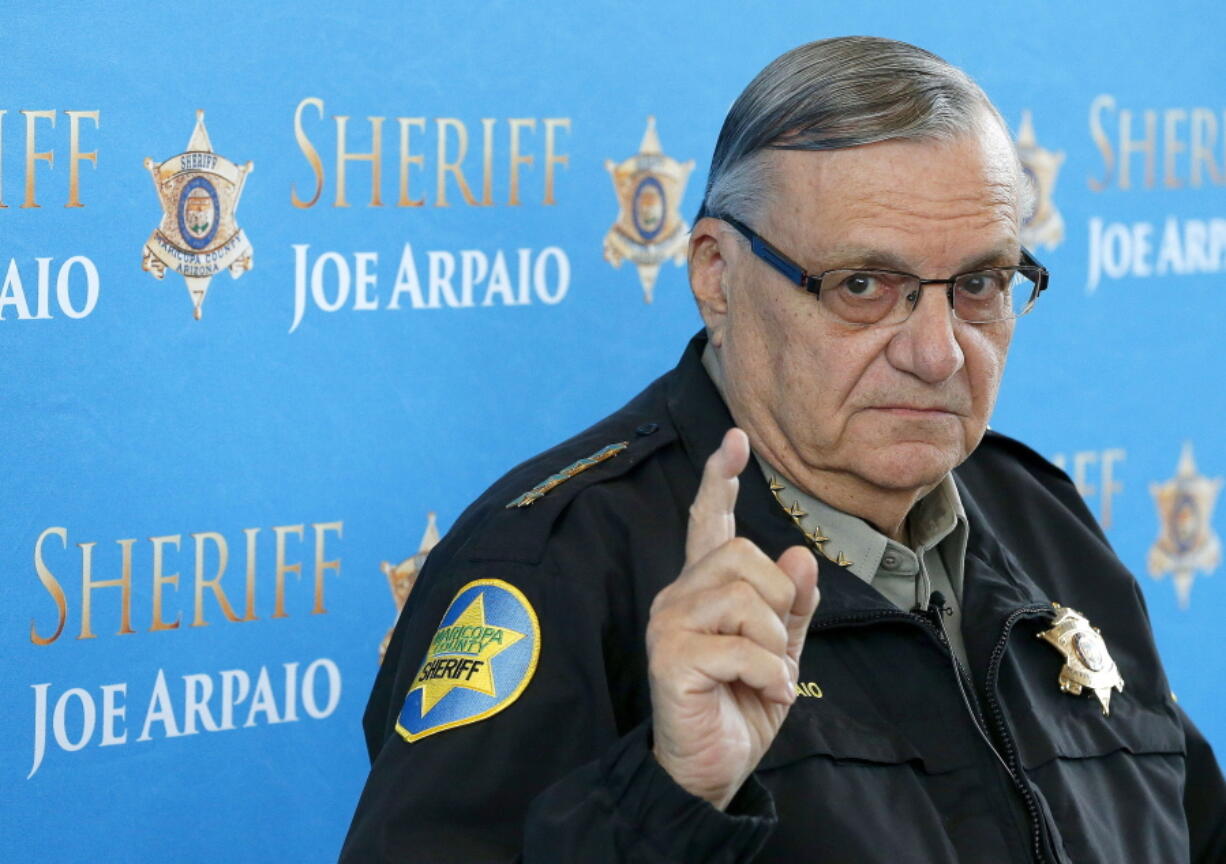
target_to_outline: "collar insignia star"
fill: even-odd
[[[799,500],[794,499],[791,505],[786,505],[780,493],[786,491],[788,487],[774,475],[767,476],[768,487],[777,504],[801,533],[812,549],[838,566],[849,567],[853,564],[840,550],[836,556],[831,554],[824,548],[829,539],[824,534],[820,526],[815,524],[811,531],[805,529],[803,519],[809,515],[800,505]]]
[[[1076,610],[1053,603],[1056,614],[1051,628],[1037,635],[1052,645],[1065,657],[1065,663],[1060,672],[1058,682],[1062,692],[1079,695],[1088,687],[1099,700],[1104,715],[1109,715],[1109,705],[1112,687],[1121,693],[1125,685],[1098,629],[1091,626],[1087,618]]]
[[[252,247],[245,234],[237,225],[235,214],[247,175],[254,169],[251,161],[240,166],[213,152],[204,123],[204,111],[197,111],[195,128],[184,152],[161,163],[147,157],[143,163],[151,175],[164,212],[162,220],[146,242],[142,257],[142,268],[162,280],[167,269],[183,274],[194,308],[194,319],[201,319],[203,303],[213,276],[227,269],[235,280],[252,267]]]
[[[815,526],[813,530],[804,534],[806,538],[811,544],[820,549],[827,542],[829,542],[829,538],[823,534],[820,526]]]

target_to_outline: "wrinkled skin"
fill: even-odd
[[[719,219],[702,219],[693,230],[689,252],[691,285],[722,370],[726,399],[737,426],[709,460],[691,512],[685,569],[654,601],[647,633],[655,758],[682,787],[724,809],[769,747],[792,704],[805,632],[818,602],[815,561],[804,547],[793,547],[773,562],[750,542],[736,537],[733,513],[738,476],[753,449],[795,485],[844,511],[860,516],[891,537],[905,539],[905,517],[913,505],[977,447],[993,409],[1014,323],[970,324],[953,319],[945,291],[929,285],[906,322],[858,329],[829,318],[818,302],[753,255],[743,238]],[[1017,165],[1004,131],[989,123],[985,132],[944,142],[891,141],[833,152],[775,151],[771,154],[772,202],[750,225],[811,273],[843,267],[879,267],[940,279],[981,267],[1016,264],[1020,256]]]

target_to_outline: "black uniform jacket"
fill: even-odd
[[[1209,746],[1172,700],[1137,584],[1111,549],[1068,477],[1023,445],[991,431],[955,477],[971,525],[962,599],[969,671],[954,662],[934,618],[899,610],[851,572],[820,559],[821,598],[801,660],[801,693],[757,770],[725,813],[680,789],[653,759],[644,636],[651,599],[682,570],[687,516],[704,464],[733,421],[700,362],[704,339],[698,336],[677,366],[622,409],[576,437],[511,471],[471,506],[432,553],[402,614],[367,708],[364,724],[373,765],[342,852],[343,862],[891,862],[1047,862],[1164,864],[1226,860],[1226,787]],[[461,587],[476,579],[500,579],[520,589],[540,619],[540,654],[536,672],[517,700],[492,717],[407,742],[393,727],[444,612]],[[1054,601],[1082,612],[1101,632],[1126,686],[1111,695],[1109,717],[1089,691],[1075,697],[1058,689],[1063,655],[1036,635],[1052,621]],[[772,557],[803,540],[752,464],[742,478],[736,509],[737,531]],[[557,486],[529,507],[506,509],[505,504],[565,466],[619,441],[628,448]]]

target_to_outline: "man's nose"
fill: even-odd
[[[926,382],[936,384],[951,378],[964,365],[964,355],[955,333],[956,321],[953,317],[948,286],[931,284],[923,286],[917,304],[887,348],[887,357],[895,367],[912,374]]]

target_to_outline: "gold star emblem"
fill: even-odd
[[[823,534],[820,526],[815,526],[813,531],[806,532],[805,536],[808,541],[820,549],[822,545],[829,541],[829,538]]]
[[[1198,474],[1191,441],[1183,445],[1175,476],[1161,484],[1151,484],[1150,490],[1158,510],[1159,520],[1159,536],[1149,551],[1148,568],[1150,574],[1160,580],[1168,571],[1172,574],[1179,606],[1186,609],[1190,601],[1190,594],[1197,570],[1207,575],[1218,568],[1221,557],[1221,541],[1212,526],[1213,511],[1224,480],[1220,477],[1210,478]]]
[[[388,630],[379,648],[379,662],[382,663],[395,628],[396,623],[429,553],[440,539],[435,512],[429,512],[427,519],[427,525],[416,553],[394,566],[385,561],[381,563],[380,568],[388,582],[396,612],[393,624]]]
[[[194,308],[194,318],[201,319],[203,303],[213,276],[227,269],[235,280],[252,267],[252,247],[245,234],[237,225],[235,214],[247,175],[254,169],[251,161],[240,166],[213,152],[204,123],[204,111],[196,111],[196,126],[184,152],[159,164],[149,157],[143,161],[150,173],[163,210],[163,218],[146,243],[142,255],[142,268],[162,280],[167,269],[183,274]]]
[[[1088,687],[1100,701],[1104,715],[1109,715],[1109,705],[1112,687],[1122,693],[1124,683],[1098,629],[1092,627],[1085,616],[1073,609],[1052,603],[1057,612],[1051,628],[1037,636],[1052,645],[1065,657],[1065,663],[1060,672],[1058,682],[1062,692],[1079,695]]]
[[[685,260],[690,228],[680,214],[680,206],[695,161],[679,162],[663,153],[653,117],[649,117],[638,153],[619,163],[607,159],[605,165],[611,176],[619,207],[618,217],[604,238],[604,258],[615,267],[620,267],[622,260],[630,260],[636,266],[646,302],[651,304],[659,267],[669,259],[680,266]]]
[[[801,532],[805,539],[815,551],[839,566],[849,567],[853,564],[840,551],[837,556],[831,556],[824,548],[829,539],[822,531],[820,525],[815,525],[811,531],[806,530],[802,520],[809,515],[801,506],[798,499],[794,499],[791,505],[785,505],[780,493],[787,490],[787,486],[779,481],[776,476],[772,475],[767,478],[770,491],[779,506]]]
[[[1063,219],[1052,198],[1060,169],[1065,159],[1064,152],[1047,150],[1039,145],[1035,134],[1031,112],[1025,109],[1016,140],[1017,150],[1030,191],[1033,196],[1032,207],[1023,219],[1022,238],[1024,244],[1032,248],[1045,247],[1053,250],[1064,240],[1064,224]]]
[[[425,716],[439,701],[456,688],[468,689],[497,698],[491,660],[524,637],[522,633],[503,627],[489,625],[485,619],[484,592],[480,592],[451,624],[440,628],[434,637],[426,659],[408,694],[421,690],[421,717]]]

